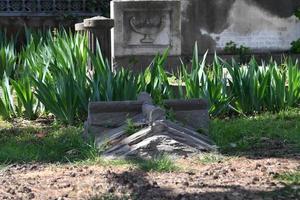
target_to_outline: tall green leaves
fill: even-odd
[[[42,76],[37,76],[33,77],[36,90],[35,92],[38,99],[40,100],[47,110],[54,114],[57,118],[63,122],[73,124],[79,116],[83,117],[87,110],[90,95],[90,91],[88,87],[87,73],[86,68],[88,55],[88,51],[86,47],[86,38],[79,35],[73,36],[64,31],[55,36],[55,37],[51,35],[48,39],[47,43],[44,47],[43,61],[45,65]]]
[[[226,68],[228,71],[230,76],[229,83],[229,87],[231,94],[235,100],[232,104],[238,110],[246,114],[251,114],[264,111],[274,111],[276,112],[298,104],[300,99],[299,92],[300,88],[299,81],[299,73],[298,62],[294,63],[290,60],[285,60],[282,64],[282,66],[278,66],[276,62],[271,60],[268,64],[262,63],[260,66],[253,58],[248,65],[242,66],[238,65],[234,60],[230,64],[226,62]]]
[[[4,119],[8,119],[16,116],[16,113],[14,101],[12,93],[12,89],[9,83],[9,77],[4,72],[3,78],[0,84],[1,84],[0,91],[0,114]]]
[[[232,111],[245,114],[253,114],[266,111],[272,111],[276,112],[293,106],[297,106],[300,102],[300,74],[298,62],[294,62],[290,59],[285,59],[280,66],[275,61],[271,60],[267,63],[258,64],[253,57],[250,62],[244,65],[240,65],[233,59],[229,62],[222,60],[215,55],[214,60],[212,65],[206,65],[206,60],[207,52],[201,61],[199,58],[197,44],[195,46],[191,70],[189,71],[187,66],[183,64],[181,71],[183,81],[186,91],[185,98],[204,98],[208,100],[210,104],[210,113],[214,116],[226,112]]]
[[[151,63],[146,69],[144,73],[140,75],[139,80],[139,91],[144,91],[148,92],[156,103],[162,103],[163,98],[164,99],[171,98],[173,97],[173,92],[169,83],[168,78],[168,74],[164,67],[165,63],[167,59],[169,50],[167,50],[161,55],[157,54]]]
[[[226,92],[227,88],[226,83],[227,85],[227,79],[224,75],[224,67],[221,59],[215,56],[212,66],[207,66],[206,63],[207,52],[205,53],[203,58],[199,61],[198,49],[197,42],[195,45],[193,57],[192,62],[192,66],[190,72],[188,72],[188,67],[184,64],[182,64],[182,68],[183,80],[181,80],[185,83],[186,95],[184,95],[188,98],[203,98],[207,99],[210,105],[210,112],[213,116],[221,113],[227,108],[228,108],[231,101],[231,97]]]
[[[9,77],[13,76],[15,69],[16,71],[17,60],[17,56],[14,47],[15,46],[11,43],[9,43],[5,46],[0,47],[0,80],[4,79],[3,78],[4,72]]]
[[[95,54],[89,51],[87,45],[87,39],[84,35],[74,34],[64,31],[51,32],[43,33],[26,32],[27,40],[25,46],[16,51],[15,43],[9,40],[3,40],[0,44],[0,116],[6,119],[17,117],[24,117],[30,119],[35,119],[41,114],[53,113],[57,119],[68,124],[72,124],[79,120],[85,119],[87,114],[87,106],[90,101],[101,101],[134,100],[141,91],[150,93],[155,102],[159,104],[164,100],[176,97],[189,99],[194,98],[206,98],[210,105],[210,115],[215,116],[235,112],[249,115],[266,111],[278,111],[291,107],[298,106],[300,102],[300,71],[298,62],[294,62],[290,59],[286,59],[279,64],[272,60],[266,63],[259,63],[253,58],[250,62],[243,65],[239,64],[234,60],[228,62],[215,55],[212,63],[208,64],[206,60],[209,53],[205,53],[201,60],[196,43],[191,63],[183,63],[177,74],[172,74],[166,70],[165,66],[168,56],[168,50],[156,56],[144,72],[135,74],[128,69],[121,68],[117,70],[112,69],[109,62],[104,58],[98,45]],[[89,57],[93,68],[87,67]]]

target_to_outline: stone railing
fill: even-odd
[[[105,4],[108,3],[104,0],[94,0],[96,1],[88,0],[0,0],[0,16],[58,16],[62,15],[75,16],[92,16],[96,14],[98,15],[101,14],[101,10]]]

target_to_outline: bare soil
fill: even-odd
[[[258,158],[240,157],[236,157],[209,164],[203,164],[195,159],[183,159],[176,162],[182,168],[178,171],[170,173],[144,172],[132,166],[123,166],[77,165],[71,164],[65,165],[43,164],[37,164],[11,165],[5,168],[0,171],[0,199],[32,199],[51,200],[86,199],[94,200],[101,199],[136,199],[145,200],[160,199],[181,200],[198,199],[213,200],[266,199],[270,200],[275,199],[300,199],[300,185],[289,185],[274,178],[277,174],[279,174],[300,169],[300,154],[294,154],[279,158],[272,158],[262,157]]]

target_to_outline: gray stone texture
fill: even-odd
[[[224,46],[226,42],[231,40],[239,44],[250,47],[255,52],[283,52],[290,49],[290,42],[300,37],[300,23],[294,15],[294,11],[300,7],[300,1],[290,0],[200,0],[182,0],[181,13],[182,11],[182,54],[189,55],[192,53],[194,42],[197,41],[202,52],[208,50],[222,52]]]
[[[194,44],[196,40],[200,49],[200,54],[208,50],[212,55],[216,50],[219,55],[226,59],[227,57],[224,48],[227,42],[232,41],[240,45],[250,47],[252,53],[259,53],[257,56],[258,60],[263,59],[270,59],[270,54],[277,60],[281,60],[281,53],[286,53],[290,48],[290,43],[300,37],[300,22],[294,15],[294,11],[300,7],[300,1],[290,0],[275,0],[181,0],[181,58],[187,62],[191,59]],[[142,55],[136,55],[132,54],[123,56],[116,54],[115,59],[115,68],[122,66],[128,66],[136,71],[140,71],[149,65],[155,53],[151,55],[146,54]],[[166,65],[167,69],[176,70],[176,67],[180,66],[180,61],[177,55],[169,57]],[[209,56],[210,60],[214,56]]]

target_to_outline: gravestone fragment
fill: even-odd
[[[89,104],[88,120],[85,124],[85,134],[92,135],[96,138],[96,144],[101,147],[105,146],[106,150],[103,155],[110,158],[132,156],[146,158],[150,158],[165,153],[175,156],[184,156],[195,155],[204,152],[217,150],[207,135],[208,131],[209,118],[208,111],[208,103],[204,100],[199,99],[189,100],[165,100],[163,108],[153,104],[150,95],[146,93],[141,93],[136,101],[100,102],[94,102]],[[171,120],[167,115],[166,109],[175,112]],[[130,125],[130,133],[127,131]],[[130,124],[127,123],[130,118]],[[201,130],[200,134],[197,130]]]

